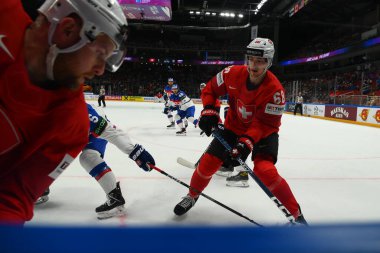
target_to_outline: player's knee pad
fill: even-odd
[[[182,120],[180,116],[181,115],[176,114],[174,117],[175,120],[177,121],[181,121],[182,123]]]
[[[197,171],[200,176],[206,178],[210,178],[220,167],[222,163],[222,160],[215,156],[205,153],[200,160],[200,162],[197,167]]]
[[[282,179],[277,170],[270,156],[260,156],[260,155],[255,158],[254,163],[254,171],[255,173],[264,184],[270,189],[272,189],[276,187],[276,185],[280,183]]]
[[[82,167],[89,173],[91,172],[91,170],[100,164],[104,162],[104,161],[100,155],[100,153],[95,150],[89,149],[84,149],[80,155],[79,160]]]

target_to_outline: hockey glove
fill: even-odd
[[[240,158],[243,157],[248,157],[248,155],[252,152],[253,146],[253,141],[250,137],[246,136],[243,136],[239,138],[237,143],[232,149],[230,153],[231,158],[234,159]]]
[[[136,143],[133,150],[128,157],[135,161],[137,165],[141,168],[146,171],[150,171],[153,170],[149,167],[148,163],[155,165],[155,161],[154,159],[149,152],[148,152],[140,145]]]
[[[217,127],[219,120],[219,115],[218,113],[213,106],[209,105],[206,105],[204,109],[202,110],[198,125],[199,125],[199,128],[204,131],[207,136],[210,136],[213,128]]]
[[[169,107],[165,107],[163,112],[164,114],[168,114],[169,112]]]

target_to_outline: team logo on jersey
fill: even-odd
[[[256,106],[254,105],[245,105],[239,98],[237,101],[237,113],[239,118],[241,122],[246,123],[250,123],[253,119],[255,114],[256,108]]]
[[[280,105],[269,103],[268,102],[265,109],[265,113],[273,115],[282,115],[284,111],[285,105]],[[305,111],[307,110],[305,109],[304,109]]]

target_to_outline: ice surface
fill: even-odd
[[[285,114],[283,118],[280,133],[279,161],[276,165],[281,175],[286,179],[302,208],[304,215],[311,224],[373,222],[380,222],[380,205],[378,198],[380,191],[380,129]],[[78,159],[61,175],[51,187],[50,201],[36,207],[34,219],[26,225],[38,225],[42,224],[90,226],[137,226],[149,226],[154,225],[167,226],[212,225],[252,225],[248,221],[206,199],[201,197],[194,208],[182,217],[176,217],[173,212],[173,208],[187,192],[187,188],[156,171],[145,172],[112,144],[108,144],[105,159],[114,172],[120,182],[128,213],[126,217],[98,221],[94,209],[106,200],[104,192],[94,179],[80,166]],[[212,139],[201,136],[199,129],[189,125],[186,136],[175,136],[175,130],[165,129],[169,122],[162,112],[164,104],[107,101],[107,106],[104,110],[111,121],[120,128],[128,132],[135,143],[142,144],[155,158],[157,166],[171,175],[189,184],[193,170],[175,163],[178,156],[196,162]],[[286,223],[286,218],[251,178],[249,188],[234,188],[225,186],[225,178],[215,175],[204,193],[254,220],[265,225],[273,225]],[[199,114],[201,105],[196,105],[196,118]],[[247,163],[252,168],[252,162]]]

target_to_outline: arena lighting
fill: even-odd
[[[223,13],[220,13],[220,16],[225,16],[225,13],[221,12]]]
[[[196,11],[196,15],[200,15],[200,11]]]
[[[235,13],[230,13],[230,17],[235,17]]]
[[[292,65],[295,64],[311,62],[320,60],[347,53],[348,52],[353,52],[361,50],[375,45],[380,44],[380,37],[375,37],[377,38],[370,39],[363,42],[359,44],[353,46],[342,48],[332,51],[323,53],[323,54],[313,56],[309,57],[290,60],[283,61],[279,63],[282,66]]]
[[[254,11],[256,15],[262,7],[268,0],[260,0],[262,1],[258,4],[256,9]]]
[[[213,11],[212,16],[216,16],[216,13],[214,12]]]
[[[238,14],[239,19],[240,18],[243,18],[245,16],[242,14]]]
[[[189,14],[194,14],[194,11],[189,11]]]
[[[205,15],[210,15],[211,13],[210,12],[206,12]]]

